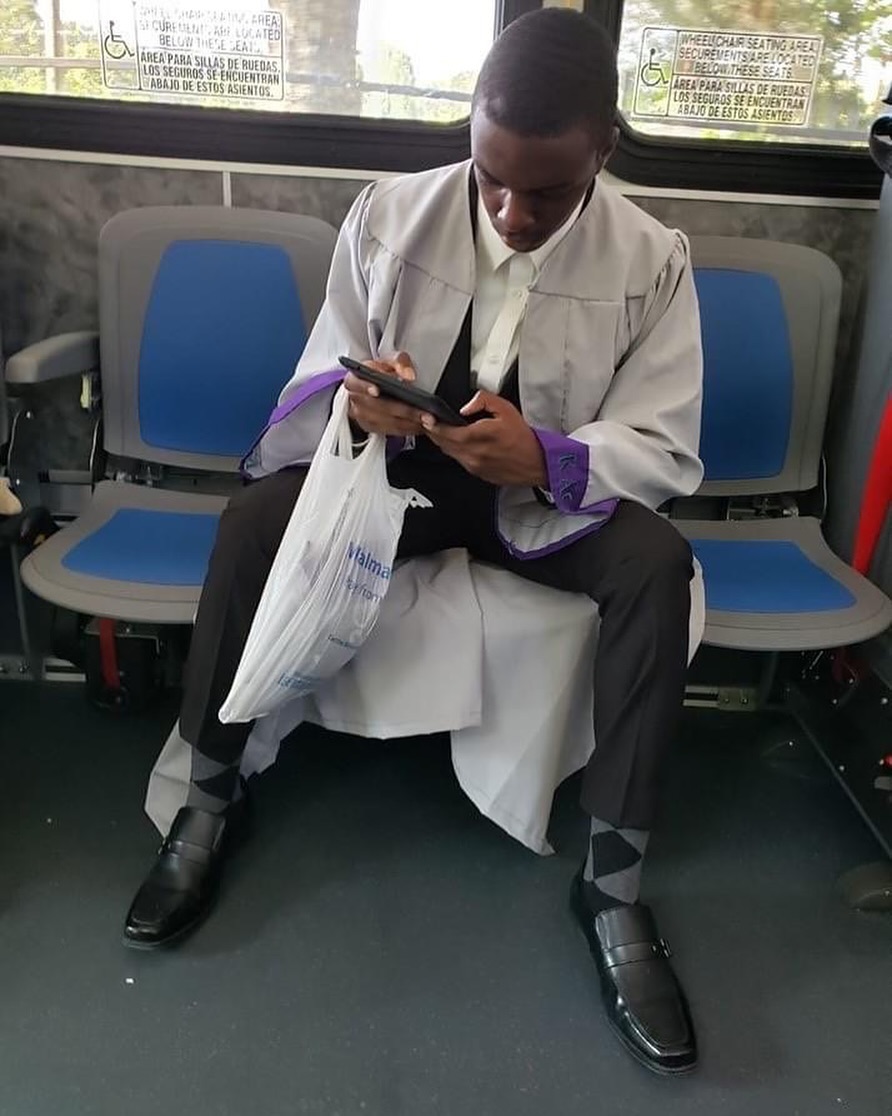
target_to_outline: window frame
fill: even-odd
[[[122,102],[48,95],[1,93],[0,98],[0,133],[6,146],[132,156],[280,166],[299,166],[408,173],[465,159],[471,150],[468,119],[451,126],[320,114],[295,114]],[[629,184],[674,189],[873,200],[878,197],[883,179],[865,148],[844,150],[834,146],[723,140],[663,139],[642,134],[619,115],[619,144],[609,166],[611,172]],[[584,10],[604,24],[618,44],[625,0],[584,0]],[[540,0],[499,0],[495,27],[502,29],[519,16],[542,6]]]
[[[5,146],[147,157],[282,166],[327,167],[348,170],[411,172],[466,159],[470,151],[469,119],[446,125],[330,115],[192,107],[151,102],[133,103],[55,95],[0,93],[0,135]],[[495,27],[499,31],[521,15],[541,7],[541,0],[498,0]]]
[[[869,156],[866,133],[863,148],[844,149],[831,145],[723,140],[668,139],[642,134],[619,113],[620,141],[608,167],[612,174],[634,185],[742,193],[770,194],[847,199],[876,199],[879,195],[883,179]],[[616,44],[620,41],[624,0],[585,0],[585,11],[604,24]]]

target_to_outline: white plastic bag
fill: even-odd
[[[430,502],[415,491],[391,489],[386,474],[386,438],[373,434],[355,458],[347,413],[347,392],[342,388],[335,395],[331,417],[317,449],[272,566],[232,686],[218,716],[222,723],[244,722],[269,714],[291,699],[308,693],[345,666],[373,630],[391,574],[406,508],[411,504],[430,507]]]

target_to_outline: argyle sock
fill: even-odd
[[[186,805],[220,815],[227,810],[231,803],[241,797],[241,789],[238,764],[229,765],[213,760],[199,751],[193,745],[192,752],[191,778]]]
[[[650,831],[631,828],[617,828],[606,822],[592,817],[589,848],[583,871],[583,892],[587,905],[595,913],[622,905],[634,904],[638,900],[643,859]]]

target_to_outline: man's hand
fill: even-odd
[[[424,432],[445,453],[456,460],[469,472],[493,484],[545,488],[549,484],[544,454],[536,436],[517,408],[501,397],[486,391],[479,391],[460,411],[468,417],[487,412],[491,417],[481,418],[469,425],[458,427],[440,423],[432,416],[425,414],[421,419]]]
[[[349,372],[343,382],[349,396],[348,415],[353,423],[367,433],[404,437],[423,434],[425,430],[421,424],[421,414],[417,409],[393,400],[382,398],[378,387],[363,380]],[[369,367],[408,382],[415,381],[415,371],[411,358],[405,352],[400,352],[390,361],[366,361]]]

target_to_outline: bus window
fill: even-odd
[[[640,134],[668,139],[734,140],[863,147],[865,135],[888,80],[888,66],[892,56],[892,14],[887,0],[859,0],[834,7],[793,0],[626,0],[623,9],[620,49],[621,109],[629,127]]]
[[[476,72],[495,35],[498,0],[449,0],[449,4],[431,5],[412,0],[192,0],[186,5],[177,0],[4,0],[0,14],[0,92],[62,95],[120,101],[398,119],[449,124],[467,117]]]

